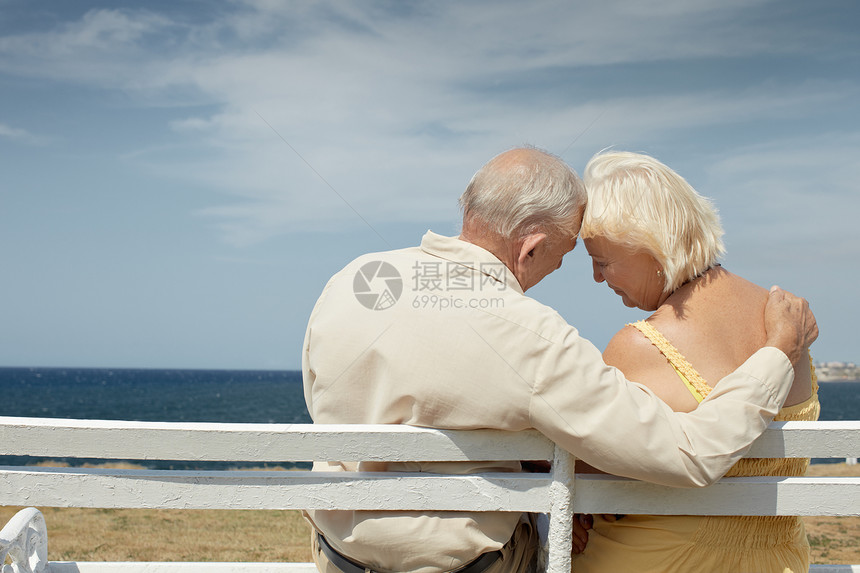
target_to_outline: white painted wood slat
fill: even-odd
[[[78,562],[58,561],[48,563],[47,573],[115,573],[119,570],[123,573],[319,573],[314,563],[262,563],[240,562],[233,563],[213,562]]]
[[[823,422],[773,422],[761,437],[756,440],[745,457],[774,457],[847,458],[860,456],[860,421],[825,421]]]
[[[551,503],[548,530],[548,539],[552,539],[547,549],[547,573],[554,572],[569,572],[571,568],[572,531],[573,521],[575,519],[573,506],[575,487],[574,480],[575,458],[567,452],[561,448],[556,448],[552,471],[552,482],[550,487]]]
[[[0,504],[64,507],[210,509],[328,509],[334,507],[351,510],[395,509],[418,510],[551,512],[551,476],[547,474],[518,474],[506,473],[460,476],[440,474],[316,472],[207,472],[48,468],[0,468]],[[609,476],[577,475],[573,511],[580,513],[621,513],[717,515],[860,515],[860,478],[845,477],[813,478],[757,477],[727,478],[708,488],[680,489]]]
[[[450,431],[399,425],[356,425],[176,423],[0,417],[0,455],[24,455],[44,457],[70,457],[112,459],[211,461],[251,461],[268,462],[329,460],[352,461],[436,461],[553,460],[554,444],[537,431],[509,432],[494,430],[468,430]]]
[[[614,513],[676,515],[752,515],[853,516],[860,515],[860,477],[747,477],[725,478],[710,487],[688,489],[668,487],[610,476],[594,475],[577,475],[574,510],[579,513]]]
[[[285,471],[279,472],[214,472],[49,468],[0,468],[0,505],[29,505],[41,507],[207,509],[278,509],[419,510],[548,512],[551,506],[549,474],[494,473],[462,476],[443,474],[381,472],[375,473]]]
[[[50,562],[46,573],[115,573],[119,570],[123,573],[309,573],[319,573],[313,563],[220,563],[168,562]],[[809,573],[860,573],[860,565],[837,564],[810,565]]]
[[[313,563],[206,563],[181,562],[50,562],[46,573],[115,573],[119,571],[123,573],[204,573],[263,573],[319,573]],[[810,566],[809,573],[860,573],[860,565],[840,564],[818,564]]]
[[[344,461],[479,461],[514,459],[552,460],[553,444],[536,431],[504,432],[493,430],[439,430],[396,425],[311,425],[181,423],[0,417],[0,455],[25,455],[45,457],[74,457],[108,459],[211,461],[306,461],[336,459]],[[857,457],[860,452],[860,421],[833,422],[775,422],[753,445],[746,457],[797,457],[842,458]]]

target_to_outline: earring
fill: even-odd
[[[661,269],[658,269],[656,272],[657,276],[659,277],[663,277],[664,273],[665,272]]]

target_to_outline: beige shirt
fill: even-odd
[[[304,392],[309,411],[315,423],[390,423],[454,429],[495,428],[514,431],[535,428],[587,463],[611,473],[674,486],[700,486],[714,482],[732,466],[778,411],[793,381],[792,365],[778,348],[762,348],[734,373],[723,379],[693,413],[675,413],[645,387],[625,380],[620,372],[604,364],[600,352],[552,309],[524,295],[516,279],[493,254],[468,242],[427,232],[420,247],[361,256],[329,280],[311,315],[306,334],[303,359]],[[309,511],[307,517],[338,551],[379,570],[428,573],[453,569],[486,551],[500,548],[513,533],[518,514],[441,512],[432,514],[335,511]],[[514,470],[511,463],[317,464],[315,470],[419,470],[451,473]]]

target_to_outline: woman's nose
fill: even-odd
[[[606,281],[602,273],[598,264],[594,261],[592,262],[593,270],[593,277],[596,283],[600,283]]]

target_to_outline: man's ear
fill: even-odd
[[[525,236],[522,240],[518,256],[518,263],[521,265],[525,264],[529,259],[533,257],[537,248],[544,244],[547,239],[546,233],[536,232]]]

